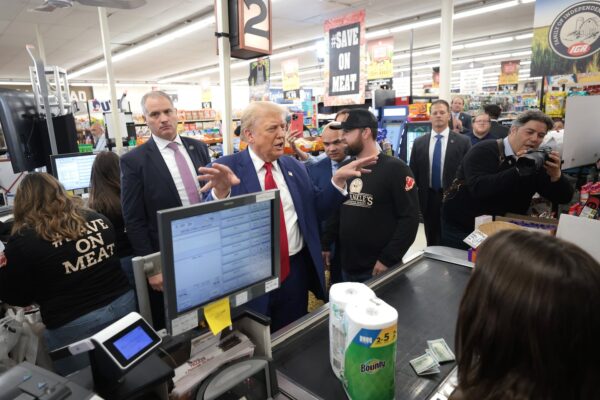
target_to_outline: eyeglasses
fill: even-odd
[[[477,124],[486,125],[492,123],[489,121],[476,121],[473,123]]]

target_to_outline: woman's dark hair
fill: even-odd
[[[120,197],[121,192],[120,181],[120,173],[119,158],[116,154],[109,151],[104,151],[97,154],[92,167],[90,190],[90,195],[88,203],[89,208],[107,216],[118,216],[122,213]]]
[[[456,333],[456,344],[459,380],[458,389],[464,400],[510,400],[600,399],[600,389],[598,385],[600,349],[597,342],[600,337],[600,265],[587,253],[574,245],[551,236],[524,231],[502,231],[486,240],[478,250],[476,265],[461,302]]]

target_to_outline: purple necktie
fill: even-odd
[[[174,142],[170,142],[167,146],[174,151],[175,160],[186,192],[187,193],[190,204],[195,204],[200,202],[199,194],[193,177],[185,158],[181,152],[180,152],[178,143]]]

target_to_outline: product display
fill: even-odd
[[[381,299],[375,298],[363,302],[350,304],[346,309],[344,320],[344,326],[347,333],[344,360],[344,387],[350,399],[361,400],[394,400],[396,372],[396,352],[398,312]]]
[[[335,374],[342,380],[343,370],[344,354],[346,342],[346,331],[343,323],[346,307],[355,302],[364,302],[376,297],[374,292],[365,284],[353,282],[334,283],[329,292],[329,328],[330,350],[330,360],[331,366]]]

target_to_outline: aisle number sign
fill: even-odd
[[[366,63],[365,18],[365,11],[361,10],[344,16],[327,20],[324,25],[325,35],[325,41],[328,47],[328,59],[326,77],[325,106],[352,104],[364,104],[365,98],[366,74],[365,67]]]
[[[229,22],[231,53],[232,57],[244,59],[249,59],[272,54],[272,40],[271,36],[272,32],[271,5],[271,0],[229,0]]]

